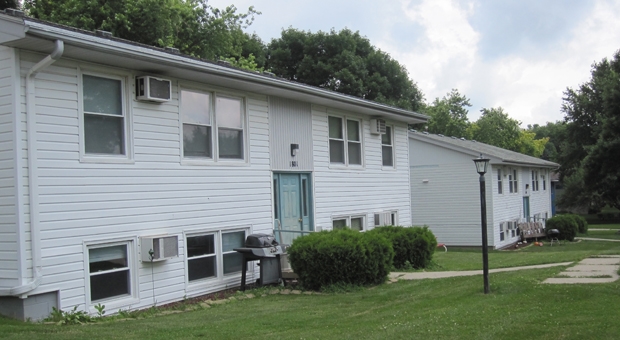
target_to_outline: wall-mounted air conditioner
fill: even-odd
[[[159,78],[151,76],[141,76],[136,78],[136,99],[142,101],[161,102],[165,102],[170,101],[171,97],[171,81],[166,79]]]
[[[173,258],[178,256],[178,235],[161,235],[159,236],[155,236],[141,237],[141,260],[144,262],[155,262]]]
[[[376,135],[381,134],[385,134],[386,132],[386,125],[385,120],[376,118],[374,118],[370,120],[370,130],[371,134],[375,134]]]

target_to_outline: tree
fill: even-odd
[[[526,131],[520,128],[520,122],[511,118],[501,107],[488,109],[483,108],[481,117],[474,123],[468,127],[468,132],[475,140],[509,150],[529,155],[535,157],[541,156],[549,139],[547,138],[536,139],[535,133]]]
[[[620,51],[617,51],[612,60],[603,59],[601,62],[592,64],[591,79],[576,89],[567,88],[562,108],[565,114],[567,139],[559,158],[562,163],[560,170],[561,178],[565,183],[566,191],[561,200],[565,203],[572,201],[586,202],[593,211],[607,204],[620,209],[620,163],[617,158],[620,153]]]
[[[460,94],[457,89],[453,89],[448,94],[441,99],[436,98],[434,102],[423,110],[430,118],[427,127],[428,132],[436,134],[441,134],[448,136],[471,138],[468,132],[469,122],[467,115],[469,110],[466,108],[472,106],[468,98]]]
[[[87,30],[102,30],[109,31],[116,37],[158,47],[176,47],[184,54],[212,60],[231,57],[237,60],[242,58],[243,43],[252,38],[242,31],[251,24],[255,15],[261,14],[251,7],[243,14],[237,13],[236,7],[230,6],[222,10],[209,6],[205,0],[77,0],[25,0],[24,6],[29,15],[36,18]]]
[[[11,9],[18,9],[20,8],[20,4],[19,0],[0,0],[0,10]]]
[[[567,124],[561,120],[556,122],[547,122],[547,124],[543,126],[537,124],[529,125],[527,130],[535,134],[535,139],[547,138],[550,140],[546,144],[543,152],[541,158],[555,162],[559,162],[559,156],[562,152],[562,147],[566,140],[566,132]]]
[[[481,117],[475,122],[475,126],[471,128],[472,138],[478,141],[506,149],[516,151],[517,145],[517,141],[520,135],[519,121],[511,118],[504,111],[502,107],[487,109],[483,107]]]
[[[272,40],[268,47],[269,58],[266,65],[271,71],[284,78],[387,104],[410,110],[417,110],[422,106],[423,94],[409,77],[405,68],[387,54],[371,45],[368,39],[356,32],[346,29],[339,32],[332,30],[328,33],[322,32],[313,33],[290,28],[282,31],[281,38]]]

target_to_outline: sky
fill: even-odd
[[[521,121],[523,129],[529,124],[544,124],[564,119],[561,110],[563,92],[569,87],[574,89],[590,79],[591,65],[605,58],[611,59],[620,48],[620,0],[351,0],[207,0],[210,5],[217,8],[235,5],[240,13],[252,6],[261,13],[245,31],[256,34],[266,43],[279,36],[282,30],[290,27],[311,32],[350,29],[368,38],[371,44],[388,53],[408,70],[410,77],[424,93],[427,103],[442,97],[455,88],[470,99],[469,120],[474,122],[479,116],[480,109],[501,106],[511,117]]]

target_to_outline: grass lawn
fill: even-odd
[[[615,243],[611,244],[600,242],[581,241],[583,242],[564,242],[559,246],[554,246],[550,247],[548,242],[544,242],[544,247],[538,247],[531,245],[519,250],[511,251],[501,251],[493,250],[489,251],[489,269],[562,262],[574,261],[578,261],[592,255],[613,254],[620,254],[620,243]],[[442,248],[438,248],[433,257],[433,267],[426,270],[433,271],[472,270],[482,269],[482,253],[480,248],[464,248],[448,247],[448,252],[442,251]],[[591,231],[587,237],[599,237],[594,235],[600,235],[598,231],[596,233]]]
[[[620,234],[618,234],[618,229],[614,229],[616,230],[589,230],[587,234],[580,234],[576,235],[579,237],[594,238],[613,239],[616,240],[620,240]]]
[[[118,321],[111,320],[83,325],[62,326],[36,323],[26,323],[0,318],[0,338],[5,339],[150,339],[333,339],[410,339],[417,338],[440,339],[612,339],[620,336],[620,281],[603,284],[553,285],[541,284],[544,279],[557,276],[564,268],[553,268],[490,274],[491,294],[484,296],[482,276],[412,281],[404,281],[356,290],[348,293],[313,295],[261,295],[266,289],[254,291],[257,297],[182,313]],[[556,246],[530,247],[517,251],[491,252],[489,257],[491,268],[510,266],[579,260],[591,255],[620,254],[620,243],[583,241]],[[438,250],[435,257],[436,266],[449,270],[479,269],[481,265],[481,250],[449,248],[448,254]]]

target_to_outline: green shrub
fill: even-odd
[[[366,285],[384,283],[391,267],[394,255],[393,247],[385,237],[355,231],[346,228],[341,230],[325,231],[314,233],[295,239],[288,251],[288,258],[295,273],[299,276],[302,286],[307,289],[318,290],[331,285]]]
[[[397,269],[407,269],[411,267],[418,269],[427,267],[431,262],[433,254],[437,246],[437,242],[435,237],[428,227],[413,227],[391,226],[383,226],[372,230],[366,233],[373,235],[381,235],[386,237],[392,244],[394,251],[393,267]]]
[[[588,223],[585,218],[580,215],[572,214],[570,214],[566,216],[570,216],[576,223],[578,227],[578,232],[584,234],[586,234],[588,230]]]
[[[577,233],[578,229],[577,223],[573,217],[566,215],[558,215],[551,218],[546,221],[546,226],[545,231],[547,232],[552,229],[557,229],[560,233],[558,237],[559,239],[564,240],[573,241]]]

